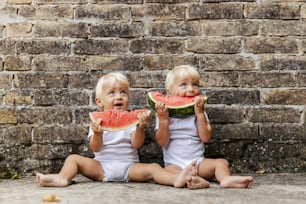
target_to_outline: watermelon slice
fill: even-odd
[[[168,107],[169,115],[170,117],[179,118],[186,117],[191,115],[194,114],[194,98],[196,97],[188,97],[172,96],[163,95],[162,93],[158,92],[149,92],[147,95],[147,100],[149,105],[155,110],[155,105],[158,101],[163,103]],[[203,96],[205,100],[206,103],[208,99],[208,97],[207,96]]]
[[[138,110],[130,111],[120,111],[120,112],[112,110],[100,112],[90,112],[89,114],[90,120],[94,122],[95,121],[100,118],[102,118],[102,121],[100,125],[101,125],[104,130],[111,131],[116,131],[123,130],[138,124],[139,120],[137,116],[140,113],[146,113],[144,112],[150,113],[150,110],[142,109],[136,109]]]

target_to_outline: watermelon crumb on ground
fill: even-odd
[[[147,97],[147,101],[153,110],[155,110],[155,106],[156,102],[161,102],[165,104],[168,108],[169,114],[170,117],[179,118],[186,117],[191,115],[194,114],[194,98],[196,97],[188,97],[172,96],[168,96],[163,94],[159,92],[148,92]],[[205,102],[207,102],[208,97],[206,96],[201,96],[205,98]]]
[[[102,126],[103,130],[110,131],[117,131],[126,129],[138,124],[139,123],[138,114],[142,113],[146,113],[150,114],[151,110],[141,109],[136,109],[138,110],[128,111],[116,111],[112,110],[100,112],[90,112],[89,115],[91,121],[93,122],[100,118],[103,120],[102,121],[100,125]]]

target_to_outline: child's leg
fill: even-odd
[[[207,179],[213,177],[214,175],[220,184],[220,187],[225,188],[248,188],[252,185],[253,179],[253,177],[249,176],[231,176],[229,165],[228,161],[224,159],[205,159],[200,163],[199,168],[199,175],[202,177]]]
[[[190,189],[196,189],[209,188],[209,184],[210,185],[208,181],[203,178],[199,176],[188,176],[186,179],[187,187]]]
[[[58,174],[45,174],[37,173],[36,175],[36,179],[38,183],[42,186],[46,186],[63,187],[68,186],[70,180],[74,177],[75,177],[78,172],[87,177],[91,179],[98,180],[102,180],[104,175],[103,176],[103,171],[100,162],[97,161],[93,159],[74,154],[73,155],[69,155],[66,159],[64,164],[61,170]]]
[[[208,188],[209,186],[209,182],[202,178],[198,176],[198,166],[196,161],[193,161],[184,169],[182,171],[178,166],[174,165],[170,165],[165,168],[170,172],[180,172],[178,177],[183,177],[186,184],[189,189],[193,189]],[[187,175],[187,174],[183,172],[187,170],[186,169],[191,169],[192,167],[192,173]]]
[[[129,178],[133,181],[143,182],[144,181],[154,180],[156,183],[164,185],[171,185],[175,187],[181,187],[185,186],[186,182],[186,177],[195,174],[196,168],[194,168],[194,164],[193,163],[189,164],[186,168],[182,170],[179,168],[177,171],[173,171],[162,168],[161,166],[157,164],[152,164],[136,163],[131,166],[129,173]]]
[[[253,177],[249,176],[229,176],[225,178],[220,182],[220,187],[225,188],[250,188],[253,182]]]
[[[188,186],[187,179],[187,178],[193,176],[197,175],[197,171],[198,167],[196,161],[193,161],[183,169],[179,171],[176,178],[174,182],[174,187],[183,187],[187,184]],[[168,165],[165,169],[169,171],[170,172],[174,172],[181,168],[177,167],[179,166],[173,165]]]

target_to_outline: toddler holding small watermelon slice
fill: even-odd
[[[186,185],[185,177],[195,175],[196,170],[193,164],[188,165],[182,170],[180,174],[174,174],[170,173],[157,164],[149,164],[139,163],[139,159],[137,149],[142,146],[145,138],[144,129],[148,123],[150,116],[147,110],[139,113],[136,117],[138,117],[138,124],[130,126],[113,131],[110,129],[106,129],[102,122],[108,119],[96,118],[91,114],[92,121],[90,127],[88,135],[90,148],[95,154],[95,158],[90,158],[74,154],[68,156],[61,170],[58,174],[47,174],[37,173],[36,179],[40,186],[52,186],[63,187],[68,186],[70,181],[79,173],[88,178],[98,181],[109,182],[113,181],[120,182],[135,181],[140,182],[152,180],[160,184],[168,185],[172,185],[176,187],[182,187]],[[101,77],[96,86],[96,103],[102,113],[113,114],[124,114],[127,118],[129,114],[127,113],[129,98],[129,84],[127,79],[122,73],[114,72]]]
[[[205,179],[211,179],[214,175],[222,188],[249,188],[253,182],[253,178],[250,176],[232,176],[230,172],[228,161],[224,159],[214,159],[204,158],[204,142],[210,141],[212,134],[212,129],[205,111],[205,97],[200,96],[200,89],[199,85],[200,77],[199,73],[194,67],[187,65],[182,65],[174,68],[167,75],[165,83],[168,99],[180,97],[194,97],[194,114],[179,118],[169,117],[169,111],[166,103],[156,101],[154,109],[156,110],[156,131],[155,135],[157,143],[163,148],[163,153],[165,168],[166,170],[175,174],[179,174],[184,168],[192,162],[194,162],[197,170],[197,175],[186,176],[187,187],[191,189],[204,188],[209,187],[209,182]]]

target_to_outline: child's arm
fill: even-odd
[[[144,142],[145,138],[145,136],[144,127],[148,124],[150,117],[149,113],[140,113],[138,116],[140,122],[137,126],[136,130],[133,133],[131,137],[131,143],[133,147],[138,148],[142,146]]]
[[[163,103],[157,102],[155,106],[156,112],[156,116],[157,116],[159,121],[159,125],[157,130],[155,134],[156,142],[162,147],[164,147],[168,145],[169,141],[169,113],[167,108]]]
[[[211,135],[212,131],[211,125],[208,122],[204,114],[205,106],[205,102],[204,98],[200,97],[196,97],[195,100],[195,107],[194,107],[196,118],[197,116],[197,124],[199,136],[203,142],[209,142],[211,139],[212,133]]]
[[[94,136],[90,137],[90,145],[89,143],[90,149],[94,152],[96,152],[101,151],[101,150],[103,146],[103,130],[101,124],[100,126],[101,121],[100,119],[94,122],[90,122],[92,123],[90,124],[93,131],[93,135]]]

